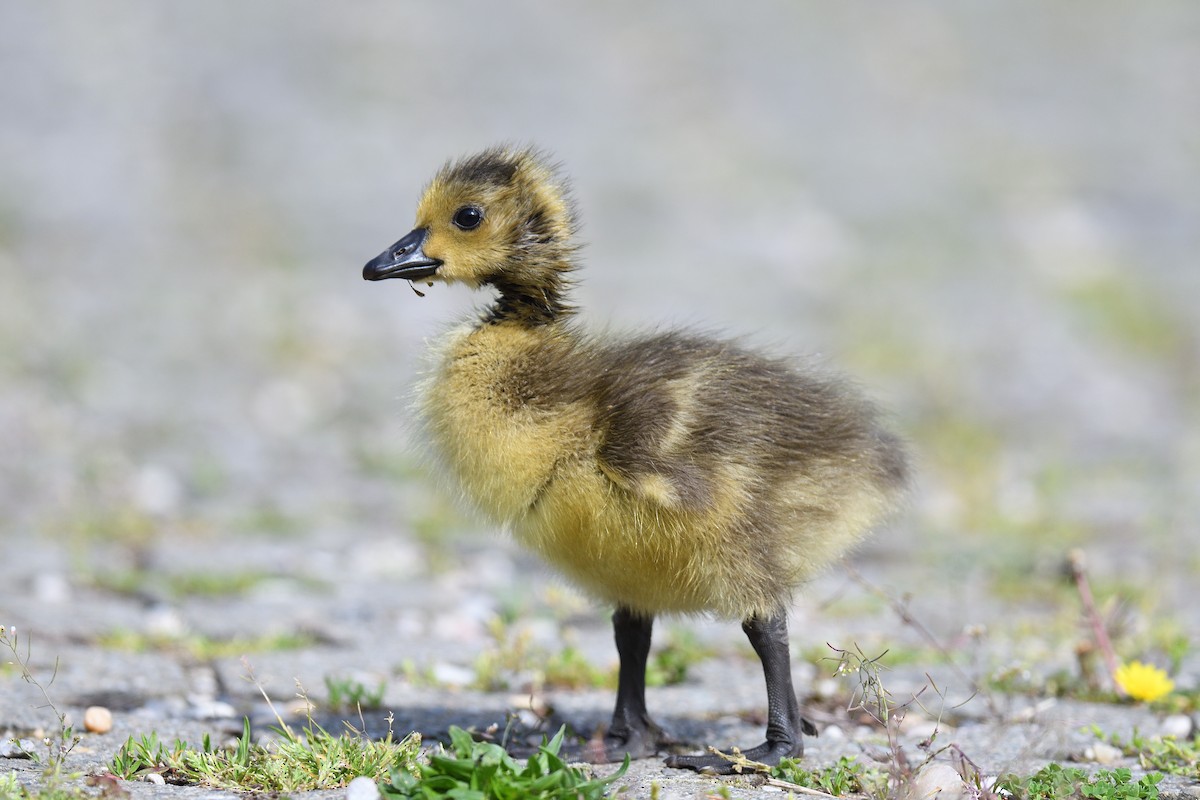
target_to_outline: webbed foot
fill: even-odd
[[[782,758],[800,758],[803,753],[803,744],[798,738],[795,743],[785,742],[767,742],[741,752],[742,759],[731,753],[729,758],[715,753],[704,755],[674,755],[667,757],[664,761],[665,766],[672,768],[689,769],[706,774],[733,774],[743,771],[737,766],[744,760],[775,767]]]
[[[627,755],[632,759],[652,757],[676,743],[674,739],[654,723],[648,722],[645,727],[634,727],[619,731],[610,730],[602,737],[597,736],[584,744],[580,756],[584,760],[590,763],[613,763],[622,761]]]

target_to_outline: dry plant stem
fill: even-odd
[[[784,789],[802,794],[826,798],[839,798],[837,796],[789,782],[774,778],[768,777],[763,785]]]
[[[246,679],[250,682],[257,688],[275,717],[281,731],[290,737],[294,738],[294,734],[290,728],[286,723],[263,686],[257,678],[252,665],[247,657],[243,655],[241,662],[246,673]],[[307,704],[307,696],[305,700]]]
[[[950,750],[953,767],[960,777],[969,788],[969,795],[978,800],[1001,800],[1001,796],[984,784],[982,771],[976,763],[956,744],[952,744],[946,749]]]
[[[29,666],[32,642],[30,636],[26,635],[25,656],[21,656],[16,627],[8,628],[0,627],[0,640],[13,655],[23,681],[36,687],[45,701],[44,708],[49,708],[56,718],[59,730],[58,743],[54,744],[50,735],[43,740],[48,752],[48,766],[56,772],[66,757],[81,739],[73,734],[73,730],[67,723],[66,714],[58,709],[48,693],[48,688],[56,679],[60,664],[59,657],[55,658],[54,667],[49,680],[44,684],[38,680]]]
[[[1105,660],[1109,678],[1119,694],[1126,694],[1114,677],[1118,669],[1118,662],[1105,626],[1097,610],[1087,577],[1085,556],[1081,550],[1075,549],[1068,554],[1070,568],[1083,605],[1085,614],[1092,628],[1098,646]]]
[[[735,748],[733,753],[725,753],[714,747],[709,746],[708,751],[734,764],[737,774],[752,772],[769,773],[771,769],[769,765],[746,758],[740,751]],[[837,796],[772,777],[766,775],[765,785],[789,790],[808,795],[827,798],[836,798]]]
[[[31,646],[31,638],[26,636],[26,651],[23,658],[19,651],[15,627],[11,636],[5,636],[5,643],[15,658],[15,662],[19,669],[23,681],[36,687],[41,694],[45,702],[43,707],[52,709],[61,726],[65,721],[65,714],[58,711],[49,695],[46,687],[53,684],[57,676],[60,664],[58,656],[56,657],[50,678],[44,686],[34,675],[28,665],[30,660]]]
[[[956,675],[968,685],[974,695],[981,694],[979,683],[964,672],[956,663],[949,649],[944,645],[918,620],[911,614],[906,603],[899,600],[868,581],[855,569],[847,563],[845,569],[849,577],[869,592],[884,600],[903,623],[913,629],[926,643],[940,654]],[[984,694],[990,710],[995,711],[992,697]]]

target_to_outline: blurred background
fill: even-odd
[[[135,619],[83,600],[124,592],[176,596],[185,576],[240,577],[262,597],[303,577],[289,604],[322,585],[327,618],[356,585],[381,581],[393,593],[362,601],[398,632],[430,633],[439,623],[406,617],[406,596],[437,594],[475,632],[496,609],[549,582],[499,535],[459,513],[410,447],[405,403],[427,341],[482,301],[465,290],[436,286],[421,300],[402,283],[366,284],[360,266],[409,229],[421,188],[443,161],[499,142],[534,143],[554,153],[573,179],[587,243],[578,298],[586,325],[619,329],[681,324],[738,335],[777,352],[814,355],[848,371],[890,411],[916,452],[922,476],[910,510],[854,557],[861,570],[916,603],[944,633],[981,618],[1000,629],[1026,611],[1079,612],[1060,575],[1067,551],[1083,547],[1102,592],[1152,620],[1175,620],[1174,642],[1195,640],[1194,586],[1200,567],[1200,264],[1200,12],[1193,2],[894,4],[623,2],[596,4],[382,2],[36,2],[0,1],[0,604],[6,622],[93,638]],[[209,620],[183,606],[184,626],[267,626],[236,612]]]

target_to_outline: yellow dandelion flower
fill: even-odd
[[[1153,702],[1171,693],[1175,685],[1164,670],[1135,660],[1119,667],[1114,675],[1115,682],[1133,699],[1148,702]]]

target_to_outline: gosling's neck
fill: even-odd
[[[575,266],[568,251],[551,256],[534,259],[489,281],[499,291],[499,296],[484,315],[484,322],[490,324],[513,323],[528,327],[544,326],[565,320],[575,313],[575,308],[565,299],[570,283],[569,275]]]

